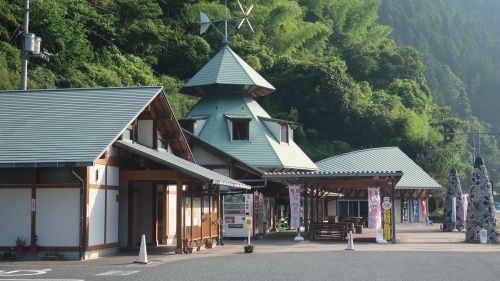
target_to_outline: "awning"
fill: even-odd
[[[146,158],[157,163],[179,171],[184,174],[188,175],[199,180],[223,187],[246,189],[250,189],[251,187],[245,184],[203,167],[166,152],[161,152],[136,143],[120,140],[114,143],[119,147]]]

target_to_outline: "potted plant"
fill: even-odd
[[[212,238],[207,238],[209,239],[206,239],[205,245],[207,249],[211,249],[215,246],[216,242],[216,240]]]
[[[255,247],[253,246],[255,245],[249,244],[247,245],[245,245],[244,248],[244,252],[247,253],[252,253]]]
[[[187,245],[187,252],[188,254],[192,254],[194,250],[195,246],[193,243],[191,243]]]
[[[202,240],[198,240],[197,242],[196,240],[197,251],[201,251],[203,250],[204,244]]]
[[[22,236],[18,236],[16,240],[16,251],[18,254],[22,254],[24,251],[24,250],[26,243],[26,239]]]
[[[36,243],[38,239],[37,235],[34,235],[32,241],[31,245],[29,247],[29,252],[33,254],[36,254],[38,251],[38,247]]]

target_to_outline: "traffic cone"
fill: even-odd
[[[349,231],[348,236],[348,243],[346,249],[347,250],[355,251],[353,243],[353,236],[352,231]]]
[[[149,264],[150,262],[148,260],[146,246],[146,239],[144,234],[143,234],[141,239],[141,243],[139,255],[139,258],[136,262],[135,260],[134,263],[145,264]]]

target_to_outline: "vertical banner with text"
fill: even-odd
[[[292,185],[288,186],[290,201],[290,210],[291,216],[290,220],[291,228],[298,228],[300,225],[300,208],[301,186],[299,185]]]
[[[369,221],[368,228],[375,228],[377,229],[382,227],[381,224],[381,208],[380,195],[380,191],[378,187],[369,187],[368,190],[368,209],[369,207],[368,213]]]

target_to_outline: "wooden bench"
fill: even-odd
[[[347,235],[347,231],[346,226],[341,224],[323,223],[310,223],[308,237],[311,240],[315,240],[318,238],[324,238],[335,239],[343,241]]]

